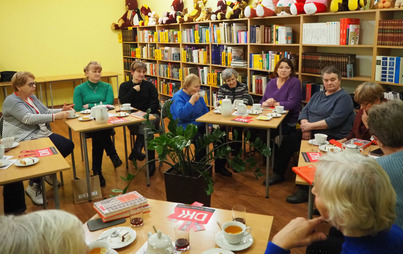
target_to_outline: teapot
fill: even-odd
[[[346,144],[348,145],[344,145],[344,148],[346,152],[358,153],[362,153],[363,152],[361,148],[360,150],[360,147],[354,144]]]
[[[100,104],[102,105],[95,106],[91,109],[91,113],[95,118],[97,123],[106,123],[108,119],[108,116],[107,107],[108,106]]]
[[[171,238],[167,235],[160,232],[162,231],[157,231],[157,233],[153,234],[150,231],[148,234],[148,241],[147,254],[173,254],[175,253],[175,249],[172,243],[172,242]]]
[[[222,103],[220,107],[220,111],[223,117],[224,116],[231,116],[233,110],[233,106],[231,101],[226,95],[226,98],[222,100]]]

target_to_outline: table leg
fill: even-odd
[[[144,140],[145,138],[144,146],[146,158],[145,157],[146,169],[146,178],[147,186],[150,186],[150,181],[149,168],[148,147],[147,143],[148,137],[148,128],[143,128],[144,130]]]
[[[266,158],[266,198],[269,198],[269,180],[270,164],[270,158],[268,155]],[[271,148],[270,147],[270,129],[267,129],[267,147]]]
[[[60,208],[59,197],[58,191],[58,187],[56,173],[54,173],[53,175],[52,173],[53,186],[54,192],[55,208],[58,209]]]
[[[128,158],[127,154],[128,154],[127,150],[127,146],[126,131],[126,126],[122,126],[123,128],[124,145],[125,151],[125,156],[126,168],[128,171]]]
[[[43,104],[44,103],[43,96],[42,83],[39,83],[40,96],[40,100]]]
[[[7,87],[4,86],[3,89],[4,100],[5,100],[8,94],[7,93]]]
[[[206,123],[206,135],[210,134],[209,133],[209,124]],[[208,157],[209,151],[209,144],[206,148],[206,154]]]
[[[75,164],[74,149],[71,154],[72,163],[73,171],[73,176],[74,178],[72,179],[77,179],[76,170]],[[69,138],[73,143],[72,136],[72,132],[70,127],[68,128],[69,134]]]
[[[53,99],[52,88],[52,84],[53,83],[49,82],[50,96],[51,101],[51,105],[52,109],[54,108]]]
[[[47,94],[46,83],[44,83],[45,96],[46,104],[47,108],[49,106],[48,103],[48,98]]]
[[[44,204],[44,209],[47,209],[47,203],[46,196],[45,185],[44,176],[40,178],[41,180],[42,195]]]
[[[90,179],[89,164],[87,147],[87,143],[85,137],[85,133],[83,132],[80,134],[82,138],[82,145],[84,153],[85,168],[86,174],[87,187],[88,195],[88,201],[90,201],[92,200],[91,191]]]
[[[308,219],[312,219],[313,215],[313,198],[312,189],[312,185],[309,185],[309,191],[308,206]]]

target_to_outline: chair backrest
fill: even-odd
[[[165,133],[165,125],[164,120],[168,115],[168,105],[169,107],[170,103],[166,103],[172,100],[170,99],[169,99],[165,101],[164,102],[161,109],[161,115],[160,119],[161,121],[161,125],[160,125],[163,132]]]
[[[248,105],[253,105],[254,104],[254,100],[251,94],[248,93]]]
[[[4,121],[4,117],[2,116],[1,115],[0,122],[0,138],[2,138],[3,125]]]

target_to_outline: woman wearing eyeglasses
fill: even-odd
[[[48,137],[64,157],[68,156],[74,149],[74,144],[68,139],[51,131],[49,123],[61,119],[66,119],[68,116],[68,110],[72,110],[74,105],[64,105],[62,109],[49,109],[34,95],[36,88],[35,78],[33,74],[29,72],[17,72],[12,78],[11,82],[14,92],[6,98],[3,104],[3,115],[4,119],[3,126],[2,137],[15,137],[15,141],[22,141]],[[24,187],[22,182],[16,182],[4,186],[3,194],[4,198],[4,214],[18,214],[23,213],[26,209],[24,191]],[[42,192],[40,185],[40,178],[36,178],[30,180],[26,193],[36,205],[43,205]]]

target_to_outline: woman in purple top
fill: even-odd
[[[266,87],[265,93],[263,97],[260,102],[263,107],[284,106],[284,110],[289,110],[287,117],[284,121],[283,128],[283,134],[287,134],[295,130],[296,125],[301,106],[301,100],[302,96],[301,83],[299,79],[295,77],[295,69],[290,59],[282,58],[276,65],[274,69],[274,74],[276,78],[270,80]]]

